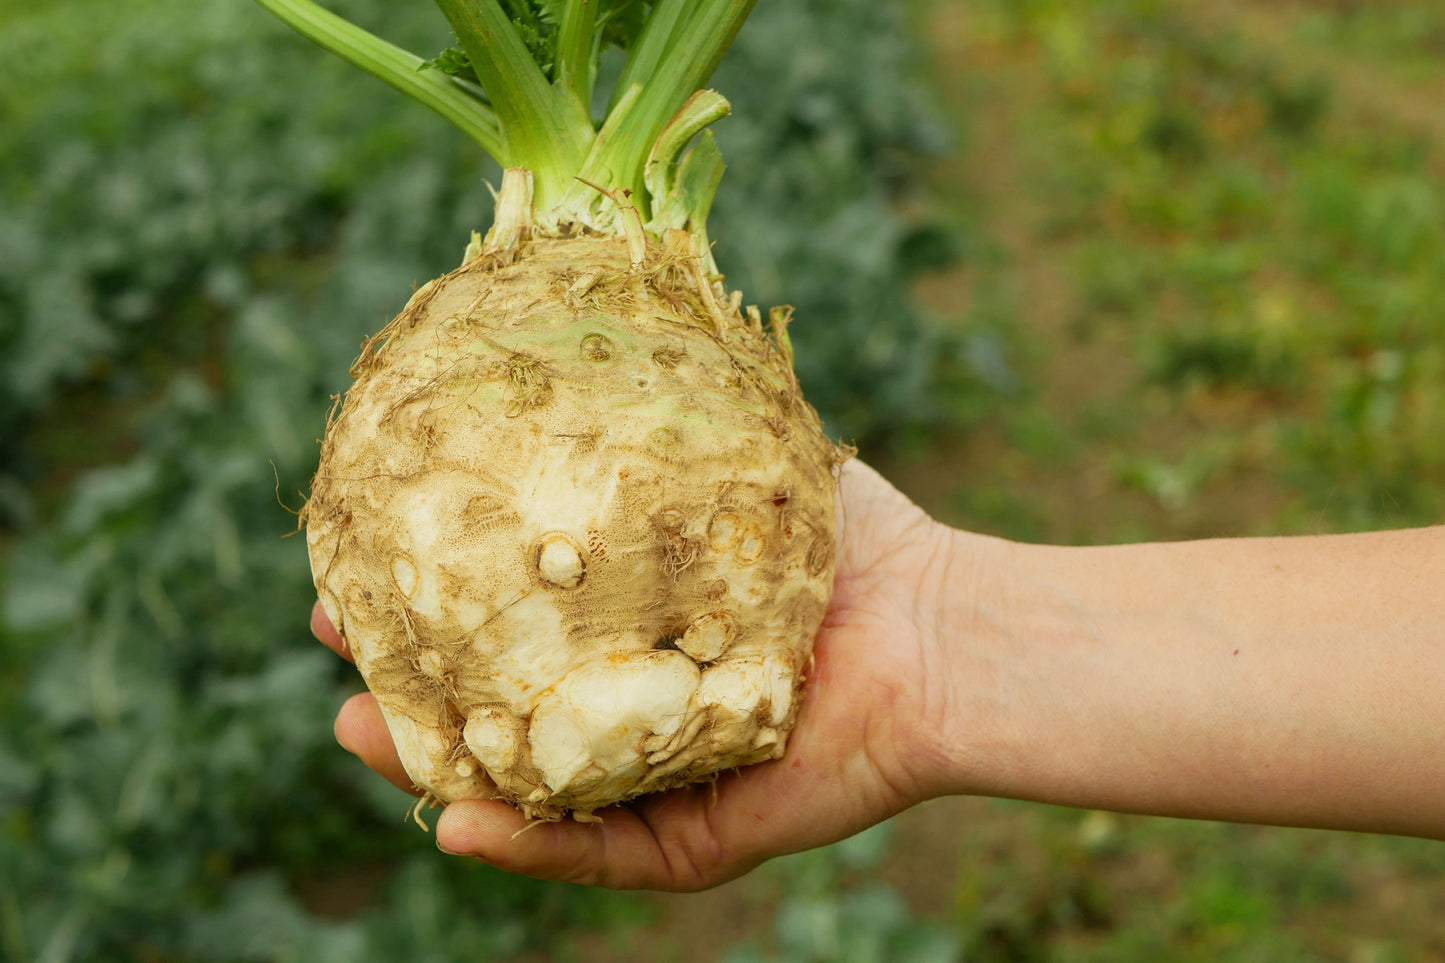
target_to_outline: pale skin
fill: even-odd
[[[1225,540],[1082,548],[1025,545],[951,529],[929,518],[868,466],[854,461],[844,468],[840,497],[841,541],[835,594],[818,639],[803,708],[784,759],[725,774],[716,783],[650,797],[600,812],[600,826],[567,822],[528,825],[520,813],[501,802],[463,801],[448,805],[433,828],[440,847],[520,874],[619,888],[699,890],[741,875],[768,858],[836,841],[927,799],[948,794],[987,795],[1136,813],[1391,833],[1445,839],[1445,527],[1357,535]],[[336,721],[337,740],[391,782],[412,791],[373,698],[365,693],[347,701]],[[311,620],[318,638],[345,657],[347,647],[317,606]]]

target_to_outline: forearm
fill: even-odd
[[[1445,527],[1415,531],[1315,538],[1249,539],[1095,548],[1061,548],[989,544],[998,566],[974,600],[953,602],[942,621],[953,686],[992,685],[986,698],[963,698],[954,706],[959,790],[1132,812],[1395,832],[1445,838]]]

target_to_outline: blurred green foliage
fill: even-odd
[[[785,895],[779,900],[772,932],[764,939],[752,939],[737,944],[722,957],[722,963],[951,963],[959,958],[960,941],[943,927],[916,918],[899,890],[869,878],[889,850],[894,826],[886,822],[832,846],[783,858],[766,870]]]
[[[409,803],[334,745],[330,718],[357,680],[306,636],[312,593],[302,539],[286,539],[306,490],[326,412],[363,337],[383,325],[417,284],[450,268],[490,214],[489,171],[470,146],[436,117],[300,40],[244,0],[199,4],[168,0],[0,0],[0,400],[0,547],[5,551],[0,626],[0,957],[12,960],[470,960],[546,946],[556,933],[640,914],[636,900],[512,878],[432,853],[431,840],[401,822]],[[717,81],[739,108],[719,134],[732,167],[712,235],[753,296],[799,306],[796,340],[809,389],[840,434],[874,437],[899,419],[949,419],[929,390],[943,374],[961,391],[987,394],[959,340],[935,332],[909,308],[903,271],[923,235],[893,213],[912,183],[908,159],[939,144],[912,75],[901,22],[868,2],[764,4]],[[451,40],[431,5],[350,0],[337,8],[391,40],[428,55]]]
[[[1445,186],[1440,178],[1442,152],[1424,107],[1440,80],[1414,88],[1365,66],[1392,55],[1406,62],[1441,29],[1440,13],[1430,4],[1235,5],[1227,15],[1163,0],[1031,0],[1027,3],[980,2],[978,24],[1045,85],[1021,122],[1032,185],[1046,211],[1041,231],[1053,258],[1068,264],[1067,296],[1074,304],[1069,351],[1091,344],[1124,344],[1133,356],[1111,374],[1125,385],[1110,398],[1127,434],[1154,440],[1153,450],[1121,453],[1114,480],[1149,496],[1181,525],[1170,534],[1201,534],[1189,525],[1208,490],[1223,495],[1233,479],[1263,479],[1276,514],[1250,520],[1261,531],[1372,528],[1437,522],[1445,511]],[[1116,417],[1074,436],[1095,452],[1118,446],[1121,426]],[[1184,452],[1199,428],[1217,435]],[[1143,531],[1093,534],[1094,538],[1145,537]],[[1369,60],[1333,60],[1341,50]]]
[[[1437,79],[1441,56],[1445,53],[1445,9],[1432,2],[1388,3],[1344,2],[1301,11],[1292,32],[1299,43],[1328,49],[1341,54],[1367,57],[1373,69],[1387,70],[1399,76],[1429,82]]]

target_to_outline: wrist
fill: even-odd
[[[1023,545],[934,523],[930,561],[919,573],[918,626],[925,651],[923,676],[920,680],[915,772],[922,799],[954,794],[1002,795],[1010,781],[1009,773],[1020,757],[1018,747],[1027,741],[1018,737],[1023,708],[1016,683],[1017,635],[1012,616],[1013,583]]]
[[[1101,707],[1089,701],[1111,691],[1109,662],[1119,654],[1102,649],[1079,593],[1087,590],[1073,579],[1080,562],[1075,549],[1019,543],[959,530],[949,531],[952,577],[939,591],[934,633],[939,654],[939,685],[949,693],[942,715],[932,728],[938,740],[938,793],[1065,802],[1075,793],[1087,795],[1089,727],[1104,724]]]

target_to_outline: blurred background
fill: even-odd
[[[1136,818],[963,798],[937,801],[835,847],[777,861],[724,888],[691,897],[598,893],[507,876],[439,854],[405,818],[408,802],[334,744],[330,719],[358,680],[308,637],[311,582],[296,524],[326,413],[364,336],[384,325],[416,285],[450,268],[490,215],[489,170],[466,140],[430,113],[296,37],[244,0],[0,0],[0,959],[19,961],[788,961],[1445,960],[1445,848],[1421,841]],[[717,131],[730,168],[711,226],[720,265],[758,304],[794,303],[801,378],[831,428],[947,522],[1013,538],[1064,543],[1353,530],[1445,521],[1445,9],[1435,0],[773,0],[761,4],[715,81],[737,110]],[[333,9],[426,56],[451,41],[430,3],[334,0]]]

